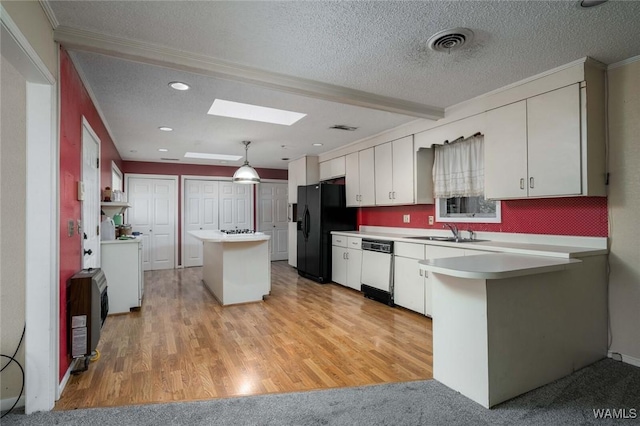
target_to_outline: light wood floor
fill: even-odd
[[[89,370],[70,379],[55,409],[64,409],[139,404],[321,389],[426,379],[432,377],[432,340],[430,319],[400,308],[393,308],[365,298],[360,293],[335,284],[319,284],[300,277],[286,262],[273,262],[272,267],[272,294],[265,302],[222,307],[201,283],[202,268],[146,272],[145,277],[145,297],[140,312],[109,316],[104,325],[99,346],[102,358],[90,364]]]

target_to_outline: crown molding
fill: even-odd
[[[81,81],[99,116],[108,134],[117,150],[116,140],[113,135],[113,133],[108,123],[98,102],[97,98],[92,90],[91,86],[86,75],[80,65],[73,57],[68,51],[67,54],[75,69]]]
[[[69,49],[82,50],[120,58],[218,78],[243,82],[299,95],[335,102],[433,120],[444,118],[444,109],[422,104],[374,94],[339,86],[262,70],[219,60],[208,56],[196,54],[163,46],[61,26],[54,29],[54,40]]]
[[[54,13],[49,1],[47,0],[39,0],[39,2],[47,17],[51,25],[54,30],[60,25],[58,20]]]
[[[610,70],[624,66],[635,62],[640,61],[640,55],[638,55],[633,57],[608,65],[607,70]]]

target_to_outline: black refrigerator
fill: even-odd
[[[331,231],[356,230],[356,208],[346,208],[345,185],[320,183],[312,185],[298,187],[297,222],[297,267],[299,275],[321,283],[331,281],[331,248],[332,242]]]

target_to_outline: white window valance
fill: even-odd
[[[434,192],[435,198],[471,197],[484,196],[484,159],[483,136],[477,134],[466,139],[434,147],[435,155],[433,170]]]

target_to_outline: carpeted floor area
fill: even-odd
[[[546,425],[601,425],[640,424],[640,368],[606,359],[555,382],[535,390],[488,410],[434,380],[319,391],[212,400],[207,401],[75,410],[31,414],[10,414],[2,420],[2,425],[275,425]],[[593,414],[596,409],[609,409],[609,418],[599,419]],[[611,418],[615,415],[625,415],[627,419]]]

